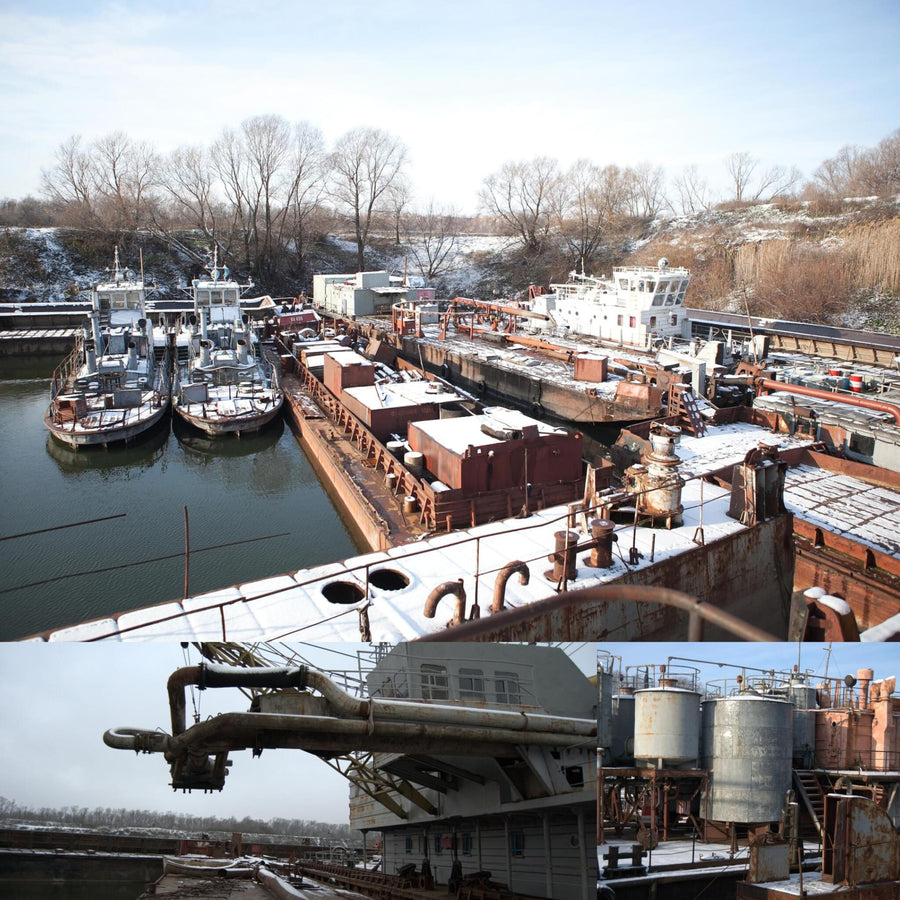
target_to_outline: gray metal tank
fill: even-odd
[[[817,692],[815,688],[805,683],[799,682],[791,682],[788,687],[788,696],[794,707],[792,733],[792,751],[793,759],[799,768],[809,768],[813,766],[815,746],[815,732],[817,700]]]
[[[696,763],[698,756],[700,728],[700,693],[673,687],[644,689],[635,692],[634,759],[654,761],[661,765]]]
[[[612,708],[613,726],[613,736],[610,751],[612,765],[632,765],[634,760],[635,706],[634,694],[621,692],[613,698]]]
[[[791,786],[793,704],[789,701],[747,692],[729,697],[705,700],[702,706],[701,766],[709,771],[708,807],[705,799],[701,804],[701,811],[709,820],[742,823],[759,823],[775,821],[780,818],[786,795]]]

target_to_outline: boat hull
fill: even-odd
[[[111,445],[122,443],[126,444],[136,440],[162,422],[169,412],[169,404],[166,399],[157,406],[142,407],[137,416],[123,417],[120,421],[113,415],[107,416],[108,424],[103,423],[103,416],[107,413],[114,414],[121,411],[111,410],[80,419],[73,419],[71,423],[61,422],[55,417],[53,403],[44,417],[45,425],[54,439],[73,449],[81,449],[91,447],[107,447]],[[88,419],[96,419],[99,415],[100,421],[98,425],[87,424]]]
[[[187,406],[175,405],[175,413],[186,424],[212,437],[218,437],[230,435],[240,436],[241,434],[252,433],[260,430],[274,420],[281,412],[284,400],[280,398],[263,410],[256,407],[243,413],[237,412],[233,415],[217,414],[213,417],[200,411],[192,412],[193,403]]]

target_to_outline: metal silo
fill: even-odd
[[[708,805],[701,806],[709,820],[742,823],[772,822],[780,818],[786,795],[791,786],[793,704],[788,701],[746,692],[729,697],[706,700],[702,705],[701,766],[709,771]]]
[[[632,764],[634,759],[635,709],[635,698],[633,694],[621,692],[613,698],[612,712],[613,716],[613,738],[610,750],[611,763],[615,765]]]
[[[689,762],[694,765],[698,757],[700,722],[700,694],[694,691],[677,688],[654,688],[635,691],[634,757],[639,759],[657,762],[661,766]]]
[[[788,696],[794,706],[792,733],[792,755],[799,768],[809,768],[813,766],[815,746],[815,730],[817,701],[815,688],[805,683],[792,681],[788,687]]]

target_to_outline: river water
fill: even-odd
[[[58,359],[43,357],[0,358],[0,641],[183,596],[185,577],[185,518],[190,545],[188,592],[194,594],[353,556],[365,547],[342,518],[288,426],[279,422],[258,436],[212,442],[201,437],[177,436],[168,426],[128,449],[72,451],[50,438],[41,421],[49,398],[49,378]],[[110,517],[91,524],[75,524]]]

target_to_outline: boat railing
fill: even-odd
[[[75,339],[75,345],[65,359],[55,368],[51,377],[51,400],[55,400],[56,396],[63,391],[81,364],[84,356],[83,335],[79,333]]]

